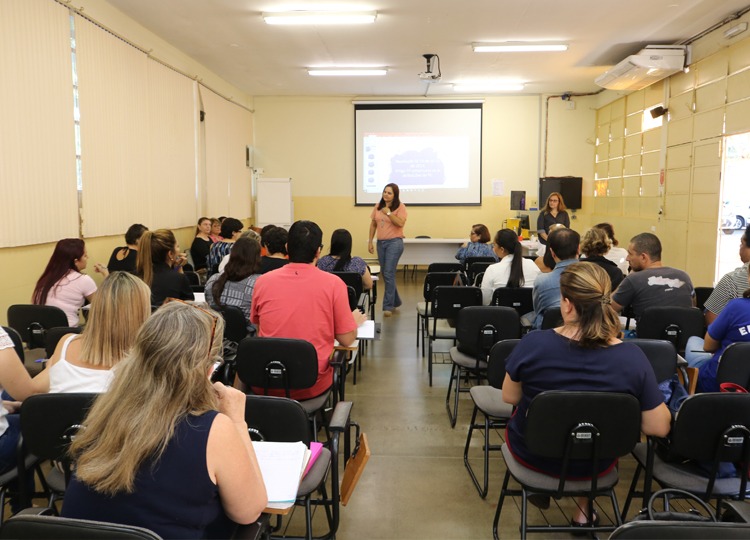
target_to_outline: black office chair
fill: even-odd
[[[469,392],[470,387],[461,385],[462,378],[467,383],[471,379],[480,384],[486,377],[488,358],[493,345],[501,340],[520,338],[521,328],[519,317],[516,311],[511,308],[496,306],[469,306],[459,311],[456,323],[456,333],[457,345],[449,350],[453,368],[446,396],[446,406],[452,429],[456,425],[460,392]],[[451,409],[451,393],[454,389],[453,409]]]
[[[562,326],[564,323],[561,312],[559,307],[552,307],[545,310],[542,321],[541,329],[543,330],[556,328]]]
[[[63,336],[70,334],[79,334],[83,331],[83,327],[69,327],[57,327],[51,328],[47,331],[45,348],[46,358],[51,358],[55,351],[59,342]]]
[[[710,296],[714,289],[713,287],[694,287],[696,302],[696,307],[703,312],[705,309],[705,303]]]
[[[439,286],[453,286],[457,276],[460,271],[460,264],[456,263],[432,263],[429,268],[423,284],[423,297],[424,301],[418,302],[416,307],[417,313],[417,340],[416,345],[419,349],[421,336],[422,353],[424,357],[424,340],[427,333],[429,321],[431,314],[431,304],[435,288]],[[435,265],[451,265],[451,267],[458,267],[459,271],[430,271]]]
[[[638,464],[629,491],[622,515],[626,515],[631,501],[635,496],[642,495],[644,503],[650,499],[652,478],[663,488],[674,488],[683,490],[698,496],[706,502],[716,498],[717,518],[720,511],[722,499],[729,498],[745,499],[747,492],[748,469],[750,454],[750,393],[705,393],[690,396],[682,403],[671,430],[669,450],[673,460],[665,461],[655,450],[655,445],[650,437],[648,442],[638,444],[632,452]],[[739,465],[737,471],[739,477],[717,478],[720,462],[731,462]],[[645,469],[644,491],[636,491],[640,475]],[[705,467],[699,468],[696,463],[702,463]]]
[[[428,265],[427,273],[440,272],[444,272],[459,273],[463,271],[463,266],[458,262],[435,262]]]
[[[2,326],[3,330],[7,333],[13,343],[15,352],[21,361],[21,363],[24,363],[25,357],[25,353],[23,345],[23,341],[19,333],[15,329],[6,326]]]
[[[529,287],[502,287],[494,289],[492,297],[491,305],[504,306],[511,307],[517,311],[520,317],[533,312],[533,288]],[[524,323],[523,318],[521,321],[524,330],[528,331],[530,328],[530,322]]]
[[[447,339],[456,340],[456,329],[449,323],[456,320],[461,309],[471,306],[482,306],[482,290],[475,287],[453,286],[439,286],[434,289],[430,311],[430,315],[433,322],[428,341],[428,369],[429,385],[432,386],[433,366],[433,342],[438,339]]]
[[[639,338],[656,339],[664,339],[673,343],[679,354],[684,356],[687,340],[692,336],[705,336],[705,323],[703,314],[699,309],[692,307],[662,306],[653,306],[645,309],[637,325],[637,334]]]
[[[717,373],[717,382],[720,386],[723,383],[734,383],[746,389],[750,388],[750,342],[738,342],[730,345],[724,350],[720,358]]]
[[[48,515],[22,514],[13,517],[4,523],[0,529],[0,540],[35,540],[39,539],[78,540],[161,540],[160,536],[150,530],[140,527],[95,521],[66,518]]]
[[[240,342],[236,357],[237,376],[248,388],[253,387],[262,391],[267,396],[269,390],[283,391],[286,397],[290,397],[290,390],[300,390],[312,387],[317,382],[318,372],[318,360],[316,348],[305,340],[295,339],[255,337],[247,337]],[[320,395],[300,402],[313,425],[313,433],[317,436],[319,418],[332,395],[332,386]]]
[[[312,523],[313,506],[324,506],[329,531],[315,538],[334,538],[339,524],[339,439],[342,434],[348,435],[352,402],[341,401],[336,404],[328,427],[330,434],[328,442],[308,473],[302,478],[297,494],[296,504],[305,508],[306,539],[313,539]],[[315,440],[311,431],[307,413],[300,403],[290,399],[266,396],[247,395],[245,417],[251,437],[255,440],[278,442],[302,442],[309,447],[311,441]],[[276,529],[280,527],[281,517],[278,515]]]
[[[223,344],[223,363],[215,379],[231,386],[234,382],[234,377],[236,373],[236,356],[239,343],[243,339],[248,336],[248,322],[243,311],[238,306],[225,306],[219,307],[214,307],[221,315],[224,320],[225,324]]]
[[[68,327],[68,318],[60,308],[53,306],[47,306],[23,304],[16,304],[9,307],[7,311],[8,325],[17,331],[29,349],[42,348],[46,345],[46,331],[53,327]]]
[[[672,378],[677,373],[677,353],[674,346],[671,342],[664,340],[635,338],[627,341],[638,346],[644,353],[648,359],[653,369],[657,382],[661,382]]]
[[[505,497],[522,496],[520,536],[523,540],[528,532],[580,532],[593,533],[613,530],[622,523],[614,490],[619,478],[616,466],[605,474],[599,476],[599,465],[619,458],[631,452],[640,438],[641,414],[639,401],[633,395],[607,392],[549,391],[538,394],[532,401],[529,407],[524,438],[528,451],[537,456],[562,461],[561,476],[555,477],[528,468],[515,459],[506,442],[501,448],[507,468],[493,526],[494,539],[498,539],[498,524]],[[527,524],[528,494],[541,494],[559,499],[564,496],[586,496],[589,500],[587,515],[592,516],[594,498],[608,496],[612,505],[615,525],[596,525],[591,523],[586,527],[574,527],[570,524],[533,526]],[[584,460],[591,463],[589,479],[581,480],[567,478],[569,460]],[[521,485],[521,489],[508,489],[511,476]]]
[[[187,277],[192,291],[200,293],[204,293],[205,287],[201,282],[199,275],[196,272],[183,270],[184,275]]]
[[[43,477],[43,487],[49,498],[48,508],[54,508],[55,501],[63,497],[72,474],[73,465],[67,451],[72,440],[97,396],[92,393],[62,393],[58,394],[39,394],[31,396],[23,402],[20,412],[20,423],[24,451],[43,460],[54,460],[60,463],[64,472],[60,472],[57,467],[52,467],[47,475]],[[25,506],[29,506],[30,494],[25,493],[26,483],[25,478],[30,471],[20,467],[19,472],[19,482]]]
[[[474,404],[474,409],[470,423],[464,453],[464,463],[475,486],[482,498],[486,497],[488,490],[489,468],[489,452],[500,450],[500,445],[490,445],[490,431],[495,430],[500,430],[505,428],[512,415],[513,407],[503,401],[501,388],[505,377],[505,361],[520,340],[515,338],[497,342],[490,351],[487,370],[487,379],[488,385],[478,385],[471,387],[470,394]],[[481,487],[469,460],[469,451],[474,430],[482,430],[484,435],[483,442],[483,483]],[[476,418],[479,412],[483,413],[484,419],[483,423],[477,423]]]

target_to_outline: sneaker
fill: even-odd
[[[392,312],[388,310],[384,310],[383,312],[383,316],[386,317],[390,317],[394,314]]]

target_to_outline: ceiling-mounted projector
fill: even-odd
[[[607,89],[632,91],[641,89],[682,70],[688,64],[689,46],[681,45],[649,45],[638,53],[628,57],[594,80],[596,84]]]
[[[436,54],[428,53],[422,55],[426,61],[426,71],[418,74],[420,79],[429,82],[436,82],[441,80],[441,74],[439,58]],[[437,72],[434,71],[436,60],[437,62]]]

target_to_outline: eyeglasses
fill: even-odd
[[[172,302],[176,302],[187,305],[208,315],[212,318],[212,325],[210,342],[208,350],[208,357],[211,358],[211,351],[212,351],[215,338],[215,332],[219,317],[213,313],[194,304],[181,299],[169,297],[165,300],[165,304]]]

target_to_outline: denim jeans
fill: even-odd
[[[4,473],[17,465],[17,446],[20,433],[20,423],[18,414],[10,414],[6,416],[9,426],[0,438],[0,473]]]
[[[685,358],[689,366],[690,367],[699,368],[713,357],[713,353],[703,351],[704,339],[698,336],[691,336],[688,340],[686,344]]]
[[[396,273],[398,262],[404,250],[403,243],[403,239],[399,238],[383,240],[377,240],[377,249],[378,257],[381,268],[381,273],[385,286],[385,291],[383,301],[383,311],[392,311],[394,307],[399,307],[402,303],[396,287]]]

